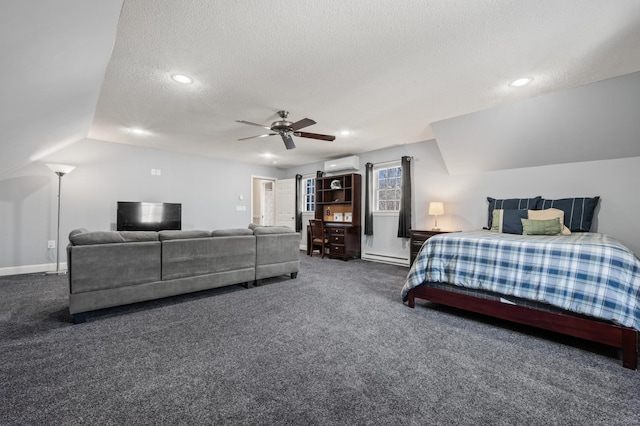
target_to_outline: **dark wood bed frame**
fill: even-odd
[[[637,369],[638,346],[638,332],[634,329],[600,321],[550,312],[528,307],[503,303],[499,301],[486,299],[421,285],[412,289],[408,293],[408,307],[414,308],[416,298],[422,299],[449,306],[542,329],[551,331],[611,346],[622,350],[623,360],[623,367],[635,370]]]

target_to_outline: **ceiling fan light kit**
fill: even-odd
[[[287,119],[289,112],[282,110],[277,112],[281,119],[273,122],[270,126],[263,125],[243,120],[235,120],[238,122],[264,128],[273,132],[275,132],[266,134],[242,138],[238,139],[239,141],[268,136],[280,135],[285,145],[286,149],[294,149],[295,145],[292,136],[301,137],[326,141],[334,141],[336,136],[304,132],[299,132],[300,129],[316,124],[314,120],[307,118],[294,122],[288,121]]]

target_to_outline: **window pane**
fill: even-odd
[[[376,211],[398,211],[399,209],[401,194],[402,170],[401,165],[376,169],[374,175],[374,195],[377,207]]]
[[[315,178],[308,178],[304,180],[304,193],[302,194],[303,198],[303,207],[305,212],[311,212],[315,210]]]

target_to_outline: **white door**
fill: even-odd
[[[295,230],[295,179],[283,179],[276,181],[275,212],[276,210],[275,219],[275,224],[278,226],[287,226]]]
[[[273,187],[275,182],[271,181],[266,181],[262,183],[262,200],[261,223],[259,224],[266,226],[270,226],[274,225],[274,194]]]

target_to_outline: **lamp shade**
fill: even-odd
[[[63,175],[69,173],[76,168],[75,166],[62,164],[53,164],[47,163],[46,165],[54,172],[57,174],[61,174]]]
[[[444,213],[444,209],[443,204],[442,202],[430,202],[429,205],[428,215],[441,215]]]

